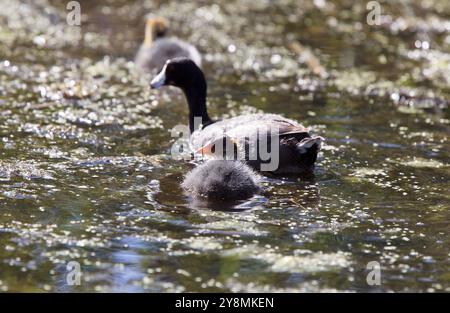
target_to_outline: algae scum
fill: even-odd
[[[12,1],[2,6],[0,13],[0,276],[0,291],[240,291],[244,292],[327,291],[450,291],[450,107],[450,4],[446,0],[382,2],[381,26],[366,24],[366,4],[349,1],[224,1],[217,4],[181,1],[110,1],[104,5],[81,0],[82,27],[67,25],[65,4],[58,1]],[[314,178],[265,178],[265,192],[228,210],[198,205],[182,194],[179,183],[194,164],[170,159],[170,148],[175,139],[169,133],[174,125],[187,123],[187,108],[181,95],[175,90],[150,91],[147,76],[140,74],[131,61],[143,37],[144,16],[148,12],[170,19],[173,33],[196,44],[204,55],[211,115],[218,118],[249,112],[274,112],[301,121],[327,140],[320,156]],[[381,266],[381,285],[367,285],[367,263],[377,261]],[[80,262],[81,285],[67,285],[67,264],[71,261]]]

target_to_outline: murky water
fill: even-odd
[[[104,5],[82,0],[82,27],[67,26],[64,1],[12,1],[1,5],[0,16],[0,204],[0,291],[267,291],[450,291],[450,107],[450,3],[446,0],[383,2],[381,25],[367,25],[365,3],[356,4],[352,1],[224,1],[218,4],[191,4],[186,1],[108,1]],[[199,206],[183,195],[178,183],[193,164],[170,159],[170,148],[175,139],[170,136],[172,126],[187,123],[187,107],[177,90],[150,91],[147,76],[140,74],[131,61],[143,35],[144,13],[164,16],[171,20],[173,33],[197,45],[205,57],[205,70],[209,85],[209,109],[216,118],[257,111],[280,113],[302,122],[327,139],[314,178],[265,178],[265,192],[229,210]],[[315,76],[291,45],[298,41],[319,59],[323,67]],[[81,286],[68,286],[66,264],[72,260],[81,263]],[[367,285],[367,264],[373,260],[381,264],[381,286]]]

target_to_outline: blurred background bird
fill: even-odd
[[[200,68],[201,64],[201,56],[197,49],[192,45],[182,40],[175,37],[166,37],[169,29],[169,22],[164,17],[149,17],[146,22],[145,35],[144,41],[140,47],[136,55],[135,60],[136,65],[145,72],[149,72],[157,70],[161,70],[167,60],[177,57],[186,57],[192,59]]]

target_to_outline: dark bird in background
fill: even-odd
[[[168,22],[166,19],[159,17],[151,17],[147,19],[145,31],[145,38],[136,55],[135,62],[138,67],[147,72],[150,72],[154,70],[160,70],[164,65],[167,60],[177,57],[187,57],[191,59],[199,66],[201,66],[201,56],[197,49],[193,45],[174,37],[167,37],[168,28]]]

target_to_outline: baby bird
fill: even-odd
[[[210,201],[231,201],[244,200],[251,197],[260,190],[259,181],[260,183],[260,177],[242,162],[222,160],[211,160],[195,168],[187,174],[181,186],[189,194],[195,199],[200,199]]]
[[[186,57],[192,59],[201,68],[201,56],[197,49],[192,45],[177,38],[167,38],[166,35],[168,31],[168,22],[166,19],[159,17],[151,17],[147,19],[145,31],[145,38],[135,57],[135,64],[144,71],[149,72],[159,70],[163,67],[166,61],[175,57]]]

